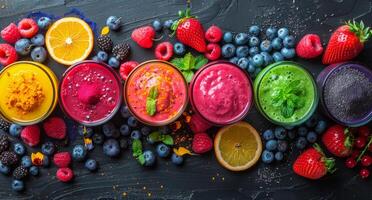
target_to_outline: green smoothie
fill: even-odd
[[[292,126],[300,124],[307,120],[312,115],[316,108],[318,100],[317,96],[316,85],[311,74],[304,69],[297,63],[285,61],[272,64],[261,71],[254,82],[255,92],[255,98],[257,106],[261,113],[269,120],[279,125]]]

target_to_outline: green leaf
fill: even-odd
[[[281,109],[281,114],[286,118],[287,118],[291,117],[294,113],[294,105],[292,101],[291,100],[287,100],[283,105]]]
[[[188,83],[191,81],[194,74],[194,72],[190,70],[186,71],[182,71],[182,73]]]
[[[184,66],[185,70],[190,70],[194,67],[195,63],[195,59],[193,55],[190,52],[186,54],[183,59]]]
[[[159,131],[154,131],[156,132],[153,132],[148,136],[151,141],[155,142],[159,142],[160,140],[160,135],[161,135]]]
[[[156,101],[157,101],[156,99],[158,95],[158,92],[156,86],[152,86],[150,90],[146,100],[146,111],[148,115],[153,116],[156,112]]]
[[[162,140],[163,143],[167,145],[173,145],[174,143],[173,138],[169,135],[164,135],[164,138]]]
[[[132,141],[132,149],[133,157],[137,157],[136,158],[140,156],[141,154],[142,156],[142,144],[140,140],[138,139],[136,139]]]
[[[208,63],[208,58],[207,60],[204,56],[200,55],[196,57],[195,60],[195,64],[193,68],[193,69],[197,70],[201,68],[203,66]]]
[[[143,165],[145,164],[145,159],[143,154],[139,155],[137,159],[140,164]]]
[[[187,69],[184,64],[183,58],[175,58],[171,60],[171,63],[175,65],[178,69],[183,70],[187,70]]]

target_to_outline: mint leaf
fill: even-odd
[[[171,63],[175,65],[178,69],[183,70],[187,70],[187,69],[184,64],[184,59],[182,58],[175,58],[171,60]]]
[[[161,136],[160,132],[156,131],[154,132],[153,132],[148,136],[151,141],[155,142],[159,142],[160,140],[160,134]]]
[[[203,66],[208,63],[208,58],[207,60],[204,56],[200,55],[196,57],[195,60],[195,64],[193,68],[193,69],[197,70],[201,68]]]
[[[191,81],[194,74],[194,72],[190,70],[186,71],[182,71],[182,73],[188,83]]]
[[[163,143],[167,145],[173,145],[174,143],[173,138],[169,135],[164,135],[164,138],[162,140]]]
[[[190,70],[194,67],[195,63],[195,59],[193,55],[190,52],[188,53],[184,56],[183,62],[184,60],[183,64],[184,62],[184,68],[187,68],[184,70]]]
[[[281,109],[281,114],[286,118],[287,118],[291,117],[294,113],[294,108],[295,110],[293,102],[290,100],[286,100]]]
[[[143,165],[145,164],[145,159],[143,154],[139,155],[137,159],[140,164]]]
[[[136,139],[132,141],[132,149],[133,157],[137,157],[136,158],[141,155],[142,155],[142,144],[140,140],[138,139]]]
[[[156,104],[158,93],[156,86],[152,86],[150,90],[148,96],[146,100],[146,113],[151,116],[153,116],[156,112]]]

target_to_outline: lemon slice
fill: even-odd
[[[84,21],[78,18],[72,17],[65,17],[55,22],[48,30],[45,37],[45,41],[47,49],[50,55],[53,59],[59,63],[66,65],[71,65],[75,63],[83,60],[87,58],[92,50],[94,42],[94,36],[92,31],[89,25]]]

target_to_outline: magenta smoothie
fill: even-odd
[[[242,119],[247,114],[252,102],[252,85],[250,80],[244,71],[230,62],[219,61],[208,64],[196,73],[190,85],[191,102],[196,113],[212,125],[224,125],[233,123]]]
[[[114,71],[108,66],[104,64],[92,61],[85,61],[70,67],[64,74],[60,86],[60,98],[61,107],[68,116],[82,124],[89,126],[99,125],[109,120],[116,112],[120,106],[121,102],[121,85],[120,80]]]

